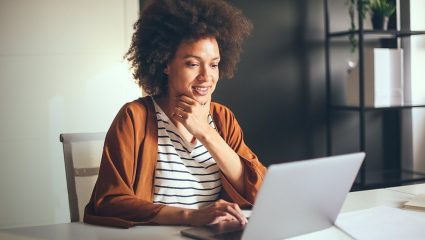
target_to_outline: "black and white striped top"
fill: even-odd
[[[205,147],[197,139],[194,143],[190,143],[180,137],[177,129],[153,99],[158,125],[158,160],[156,166],[154,184],[154,195],[153,202],[179,207],[190,208],[198,208],[218,200],[222,187],[219,169],[215,161]],[[216,128],[210,115],[209,114],[208,119],[211,127]]]

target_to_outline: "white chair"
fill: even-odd
[[[84,207],[88,202],[98,175],[104,140],[107,133],[101,132],[97,133],[80,133],[60,134],[60,140],[63,145],[64,160],[65,166],[67,184],[69,204],[71,222],[78,222],[83,220]]]

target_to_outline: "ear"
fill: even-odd
[[[169,75],[169,70],[170,72],[169,67],[169,66],[167,63],[167,65],[164,69],[164,74]]]

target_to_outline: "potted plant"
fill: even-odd
[[[387,30],[388,28],[388,21],[390,16],[395,12],[396,8],[394,4],[391,0],[371,0],[370,4],[370,8],[372,25],[374,29]]]
[[[351,52],[354,53],[356,49],[357,45],[357,40],[355,36],[356,26],[355,12],[358,11],[358,13],[364,20],[365,16],[367,11],[368,13],[370,1],[369,0],[346,0],[346,5],[348,5],[348,11],[350,19],[350,30],[349,39],[351,46]],[[360,8],[359,4],[360,1],[362,2],[361,6]]]

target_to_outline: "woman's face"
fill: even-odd
[[[203,104],[210,100],[218,80],[219,76],[219,70],[218,65],[220,60],[220,56],[218,44],[215,38],[209,37],[190,42],[184,42],[178,47],[174,57],[164,70],[164,72],[168,77],[168,96],[172,98],[182,95],[185,95],[194,99],[200,103]]]

